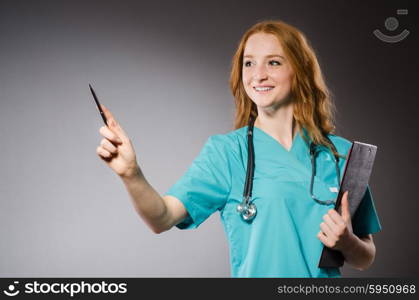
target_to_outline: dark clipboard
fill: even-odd
[[[349,192],[349,203],[351,219],[352,219],[365,194],[375,159],[377,148],[376,146],[355,141],[350,148],[345,166],[344,174],[341,183],[335,206],[337,212],[340,207],[343,193],[348,190]],[[344,258],[341,252],[324,246],[319,262],[318,268],[334,268],[343,266],[344,262]]]

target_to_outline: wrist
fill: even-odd
[[[129,183],[135,181],[141,180],[145,180],[145,179],[141,170],[137,164],[133,169],[129,170],[123,174],[120,175],[120,177],[124,183]]]
[[[341,251],[344,255],[346,253],[350,253],[354,252],[357,247],[359,246],[360,242],[363,242],[352,232],[350,232],[347,237],[344,244],[343,243]]]

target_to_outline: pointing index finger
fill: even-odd
[[[102,104],[100,104],[100,106],[104,114],[107,121],[107,125],[109,126],[111,120],[115,120],[115,119],[111,112]]]
[[[121,127],[112,114],[103,104],[100,104],[105,116],[107,119],[107,126],[117,134],[120,138],[125,139],[123,138],[128,138],[126,133]]]

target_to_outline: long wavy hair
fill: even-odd
[[[257,114],[257,109],[255,104],[249,97],[245,91],[242,80],[243,56],[244,51],[247,41],[251,35],[259,32],[276,35],[293,70],[294,75],[292,79],[291,90],[291,98],[293,102],[293,116],[295,121],[299,125],[300,131],[305,128],[310,139],[316,144],[325,146],[329,148],[336,154],[325,135],[335,131],[334,120],[335,108],[329,91],[325,83],[315,52],[309,44],[304,34],[294,27],[281,21],[273,21],[270,20],[257,23],[245,32],[240,41],[232,60],[230,79],[230,87],[235,100],[236,110],[234,125],[234,129],[238,129],[248,124],[250,117],[256,118]]]

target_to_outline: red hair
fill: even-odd
[[[250,116],[257,117],[257,110],[256,106],[246,93],[242,81],[243,55],[246,43],[251,35],[259,32],[272,34],[277,37],[294,72],[291,88],[291,92],[294,109],[294,118],[300,128],[305,128],[311,140],[315,143],[324,145],[330,148],[330,144],[324,135],[334,132],[335,128],[334,123],[334,113],[335,109],[329,92],[324,80],[318,61],[313,49],[309,44],[304,34],[294,27],[281,21],[264,21],[254,25],[243,34],[232,60],[230,79],[230,87],[234,97],[236,106],[236,112],[234,124],[234,130],[247,125],[249,120]]]

